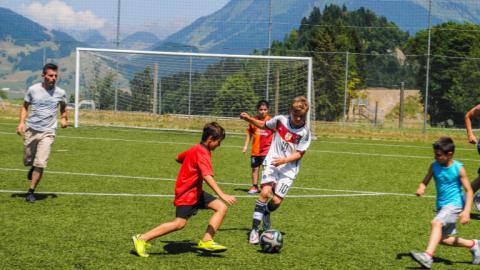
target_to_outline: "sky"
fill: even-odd
[[[117,7],[118,0],[0,0],[0,7],[8,8],[48,28],[66,31],[75,31],[98,30],[108,38],[114,38],[116,33]],[[220,9],[230,1],[228,0],[120,0],[121,11],[120,16],[120,30],[123,37],[136,31],[147,31],[155,34],[162,39],[188,25],[200,17],[208,15]]]

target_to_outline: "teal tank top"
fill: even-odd
[[[460,178],[460,170],[463,166],[463,164],[455,160],[454,160],[453,164],[447,167],[442,166],[438,162],[434,162],[432,166],[433,174],[435,181],[437,195],[436,198],[436,208],[439,209],[447,205],[454,206],[462,208],[464,207],[464,203],[462,190],[462,186]]]

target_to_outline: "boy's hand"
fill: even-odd
[[[242,150],[243,154],[244,152],[245,154],[248,148],[248,146],[244,146]]]
[[[418,188],[416,192],[416,196],[422,196],[425,192],[425,190],[426,186],[422,183],[421,183]]]
[[[461,224],[465,224],[469,223],[470,219],[470,211],[466,210],[465,210],[460,213],[460,220]]]
[[[244,112],[240,113],[240,118],[246,120],[250,118],[250,115],[248,113]]]
[[[227,194],[223,194],[221,197],[222,200],[224,201],[229,205],[234,205],[232,204],[236,203],[236,198],[233,196]]]
[[[271,163],[271,165],[275,166],[276,167],[277,167],[286,163],[287,163],[286,159],[284,158],[279,158],[275,157]]]
[[[476,137],[474,136],[476,135],[470,134],[468,137],[468,139],[469,143],[473,144],[477,144],[477,142],[478,142]]]

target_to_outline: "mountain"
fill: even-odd
[[[160,41],[158,37],[154,34],[149,32],[136,32],[132,34],[131,34],[124,38],[121,42],[121,48],[136,49],[144,49],[148,48],[152,46]]]
[[[67,73],[59,82],[60,85],[64,85],[71,84],[75,66],[73,54],[76,47],[84,47],[85,45],[64,32],[54,30],[50,30],[8,9],[0,8],[0,86],[15,89],[23,89],[35,81],[39,81],[42,66],[45,61],[53,61],[59,64],[62,73]]]
[[[89,47],[98,48],[109,48],[113,46],[111,41],[109,41],[97,30],[78,31],[72,30],[68,30],[69,33],[77,40],[84,43]]]
[[[269,6],[269,1],[247,0],[232,0],[221,9],[210,15],[199,18],[188,26],[168,37],[166,41],[194,46],[205,52],[228,53],[241,53],[250,54],[256,48],[261,49],[268,48]],[[273,1],[272,8],[272,40],[282,40],[294,28],[298,28],[302,18],[308,15],[314,6],[322,8],[329,4],[346,5],[349,10],[357,9],[361,7],[367,8],[395,23],[403,30],[412,33],[427,28],[428,1],[422,0],[387,1],[355,0],[284,0],[282,1]],[[449,1],[432,1],[432,23],[436,24],[450,20],[457,21],[470,21],[474,23],[480,23],[480,5],[475,1],[464,1],[453,0]]]

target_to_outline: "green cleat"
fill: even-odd
[[[149,255],[146,251],[147,247],[148,248],[152,246],[144,240],[139,239],[140,235],[134,235],[136,236],[132,236],[133,246],[134,244],[134,249],[137,255],[141,257],[148,257]]]
[[[227,250],[227,247],[221,245],[217,243],[212,240],[206,241],[199,240],[198,243],[197,248],[200,250],[210,252],[223,252]]]

